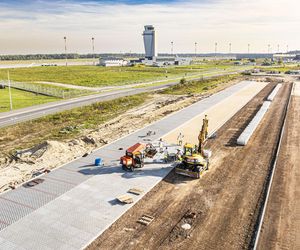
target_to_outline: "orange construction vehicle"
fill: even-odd
[[[157,151],[153,146],[152,144],[147,144],[137,143],[126,150],[126,154],[120,158],[120,162],[122,166],[123,169],[126,170],[133,171],[135,167],[136,168],[142,168],[144,165],[144,161],[145,157],[153,158]]]

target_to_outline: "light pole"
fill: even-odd
[[[250,44],[248,44],[248,55],[250,52]]]
[[[195,42],[195,59],[197,56],[197,42]]]
[[[92,46],[93,60],[93,65],[95,65],[95,56],[94,43],[94,37],[92,37]]]
[[[68,66],[67,55],[67,38],[68,37],[64,36],[65,50],[65,62],[66,66]]]
[[[14,110],[13,109],[12,101],[11,86],[10,78],[9,71],[8,72],[8,87],[9,91],[10,105],[10,111]]]
[[[171,45],[171,55],[173,56],[174,42],[172,40]]]
[[[277,51],[279,54],[280,49],[280,45],[278,43],[277,47]]]
[[[232,46],[231,42],[230,44],[229,42],[229,54],[231,54]]]
[[[270,53],[270,44],[268,44],[268,53]]]
[[[289,51],[289,46],[287,44],[287,54]]]
[[[218,45],[216,41],[215,43],[215,61],[217,58],[217,45]]]

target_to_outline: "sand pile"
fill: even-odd
[[[19,184],[43,173],[74,159],[87,152],[87,150],[91,150],[95,146],[88,145],[81,140],[76,140],[76,147],[73,141],[67,142],[47,141],[32,148],[19,151],[10,159],[6,159],[6,161],[1,164],[0,175],[0,191],[4,191],[8,189],[12,188]]]

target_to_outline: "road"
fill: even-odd
[[[52,114],[72,109],[78,107],[86,106],[96,102],[105,101],[127,96],[163,89],[179,83],[177,79],[176,81],[154,86],[149,86],[138,88],[133,88],[116,90],[104,93],[87,96],[76,98],[70,100],[66,100],[39,105],[17,110],[9,112],[0,113],[0,128],[16,124],[22,122],[35,119],[41,117]],[[230,73],[221,73],[210,76],[204,77],[204,79],[208,79],[214,77],[232,74],[238,73],[236,72],[232,72]],[[192,80],[197,80],[196,78]]]
[[[171,164],[165,164],[158,162],[146,164],[144,168],[133,172],[124,172],[119,165],[119,157],[124,153],[124,149],[138,141],[148,140],[157,142],[159,138],[180,126],[190,119],[205,113],[212,117],[214,111],[210,108],[221,103],[230,102],[242,94],[245,100],[251,100],[266,84],[244,81],[198,102],[186,108],[129,135],[103,147],[84,158],[80,158],[61,167],[49,173],[39,177],[43,181],[36,186],[28,188],[21,186],[0,195],[0,249],[81,249],[94,239],[130,208],[165,177],[172,169]],[[131,196],[134,200],[133,204],[122,205],[116,202],[115,198],[126,193],[129,188],[139,187],[145,192],[139,196]],[[95,167],[91,165],[96,157],[102,157],[105,163],[104,167]],[[222,105],[224,111],[218,114],[223,120],[223,116],[234,115],[226,113],[226,105]],[[237,102],[233,110],[237,111],[245,104]],[[215,130],[220,125],[210,123],[211,131]],[[149,137],[145,136],[149,130],[157,132]]]
[[[300,189],[299,185],[300,181],[300,125],[299,121],[300,117],[300,82],[296,82],[295,87],[292,93],[290,106],[287,115],[286,125],[284,130],[276,167],[264,218],[257,249],[259,250],[272,249],[300,249],[300,240],[299,236],[300,228]]]

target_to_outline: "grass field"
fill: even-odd
[[[217,64],[211,62],[206,64],[198,65],[164,68],[146,67],[110,67],[88,66],[71,66],[67,67],[63,66],[53,67],[40,67],[22,68],[10,69],[10,75],[12,80],[24,82],[31,82],[40,81],[64,83],[91,87],[112,86],[143,82],[148,81],[165,79],[174,77],[185,76],[218,69],[227,69],[233,66],[228,63],[215,65]],[[6,80],[7,76],[7,69],[0,69],[0,79]]]
[[[278,71],[282,73],[284,73],[290,70],[300,70],[300,65],[277,65],[279,66],[264,67],[260,67],[262,70],[267,71]]]
[[[71,98],[94,93],[87,90],[80,90],[45,84],[36,83],[40,81],[64,83],[74,85],[78,85],[92,87],[117,86],[122,85],[155,81],[152,85],[158,85],[176,81],[184,77],[189,80],[206,76],[210,76],[246,67],[233,66],[231,61],[218,61],[216,62],[205,62],[197,65],[181,66],[164,68],[148,67],[110,67],[88,66],[75,66],[41,67],[21,68],[9,69],[11,79],[17,82],[27,89],[55,96],[57,96],[53,98],[20,91],[13,90],[13,108],[17,109],[58,100],[61,98]],[[9,102],[7,90],[3,90],[0,94],[0,112],[4,112],[9,110]],[[7,69],[0,69],[0,79],[6,80],[7,76]],[[190,92],[192,88],[188,87],[184,92]],[[177,89],[175,93],[182,92]],[[144,87],[149,85],[143,85],[138,87]]]
[[[14,89],[11,89],[12,93],[13,107],[13,109],[18,109],[27,107],[40,104],[46,103],[59,100],[58,98],[44,96],[40,95],[36,95],[32,93],[27,92]],[[8,88],[4,89],[0,89],[0,112],[3,112],[11,110],[10,109],[9,95]]]
[[[61,140],[73,137],[81,133],[83,129],[89,128],[93,128],[123,113],[127,110],[140,105],[145,102],[149,94],[140,94],[132,96],[119,98],[114,100],[96,103],[95,104],[51,115],[31,121],[25,122],[12,126],[0,129],[0,153],[6,153],[19,148],[26,148],[46,140]],[[17,140],[17,143],[6,147],[5,143]]]

